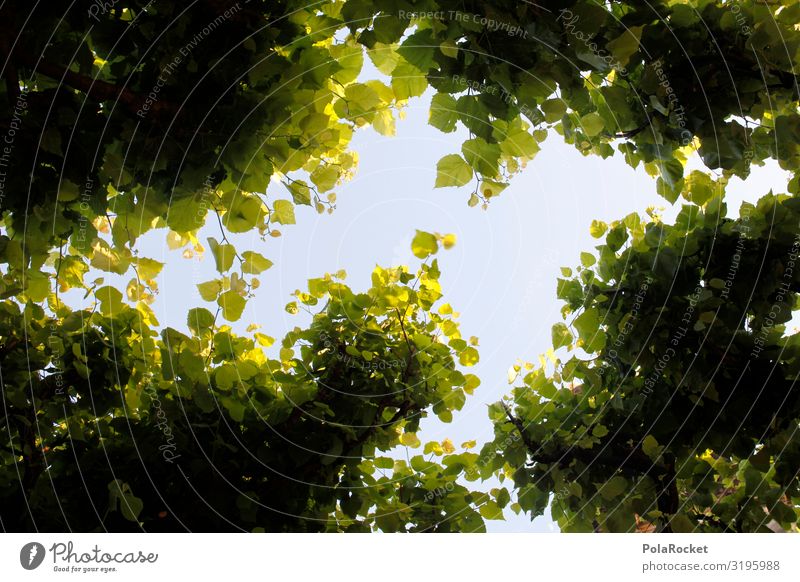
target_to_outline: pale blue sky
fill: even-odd
[[[306,279],[346,268],[349,285],[356,289],[368,289],[374,265],[415,263],[409,247],[415,229],[457,234],[458,242],[454,249],[439,254],[445,300],[461,313],[462,334],[479,336],[481,361],[473,370],[483,383],[450,425],[434,419],[425,422],[420,436],[423,441],[451,438],[457,446],[464,440],[477,439],[479,443],[493,438],[485,407],[508,392],[507,371],[518,359],[533,361],[550,346],[550,326],[561,319],[555,289],[560,266],[577,266],[580,251],[591,250],[597,242],[587,232],[592,219],[614,220],[652,205],[668,206],[655,192],[654,181],[641,170],[633,171],[619,156],[608,160],[583,156],[552,134],[537,157],[485,211],[467,206],[468,188],[433,189],[436,163],[441,156],[458,151],[465,133],[444,134],[427,125],[429,95],[412,101],[395,137],[386,138],[369,129],[357,132],[352,145],[361,158],[355,179],[337,189],[337,210],[331,215],[319,215],[309,207],[297,208],[297,225],[282,228],[283,237],[262,242],[257,236],[236,235],[237,248],[258,250],[276,264],[260,277],[263,283],[241,319],[241,328],[252,322],[261,324],[264,332],[279,339],[288,329],[304,323],[301,317],[288,315],[283,309],[294,289],[305,289]],[[202,262],[182,260],[178,251],[168,251],[163,244],[164,231],[149,233],[141,243],[144,254],[168,262],[159,280],[160,294],[153,306],[162,324],[184,329],[187,308],[203,305],[194,284],[214,278],[213,260],[208,254]],[[786,182],[781,172],[757,168],[746,195],[743,186],[734,184],[729,195],[733,211],[739,206],[732,200],[761,197],[770,186],[782,189]],[[509,513],[507,522],[489,522],[490,531],[553,531],[551,520],[541,517],[532,526],[527,518]],[[268,196],[287,197],[280,186],[271,185]],[[200,236],[218,236],[216,224],[212,223]]]

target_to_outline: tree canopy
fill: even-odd
[[[654,527],[668,531],[761,531],[772,521],[787,530],[796,527],[800,460],[800,392],[797,388],[799,335],[785,333],[800,290],[800,272],[796,267],[800,245],[800,205],[795,197],[770,195],[742,206],[739,219],[725,219],[725,204],[718,195],[703,207],[684,205],[674,225],[665,224],[655,215],[644,221],[635,214],[595,233],[605,239],[594,254],[586,253],[576,273],[568,270],[558,284],[566,322],[552,326],[553,348],[572,353],[525,373],[522,386],[514,390],[513,407],[500,402],[491,412],[499,441],[514,430],[525,436],[500,453],[511,465],[521,508],[540,515],[551,492],[557,492],[552,513],[565,531],[628,531]]]
[[[738,218],[726,218],[725,185],[768,159],[795,173],[800,165],[799,1],[727,3],[713,0],[599,3],[589,0],[518,2],[387,1],[199,0],[187,6],[155,0],[117,0],[78,8],[13,0],[0,7],[4,119],[0,128],[0,366],[3,407],[0,418],[0,522],[6,530],[481,531],[507,507],[537,516],[549,505],[564,531],[753,531],[797,528],[799,500],[795,336],[786,334],[798,291],[798,181],[741,207]],[[467,187],[466,202],[487,208],[555,133],[586,155],[621,156],[632,168],[643,166],[666,201],[683,205],[674,224],[634,214],[610,225],[593,222],[592,233],[605,241],[557,282],[566,322],[554,325],[551,360],[518,369],[523,385],[489,411],[496,439],[486,444],[419,441],[419,419],[429,413],[448,423],[480,382],[465,370],[480,358],[474,340],[463,338],[451,306],[443,302],[435,253],[456,243],[453,236],[418,231],[411,246],[420,266],[376,269],[368,291],[350,290],[340,272],[315,278],[285,308],[312,312],[312,324],[286,334],[275,358],[267,351],[276,340],[252,327],[238,335],[233,329],[272,263],[263,250],[297,220],[297,207],[333,212],[337,186],[355,174],[359,156],[349,148],[354,132],[367,126],[390,137],[409,100],[431,93],[429,124],[447,134],[463,127],[470,136],[459,149],[437,161],[434,187]],[[219,276],[197,286],[204,304],[190,307],[183,330],[161,326],[151,308],[163,263],[143,254],[136,243],[152,230],[162,230],[169,248],[211,256]],[[237,248],[230,234],[257,233],[255,248]],[[406,462],[392,455],[398,444],[422,450]],[[490,479],[498,486],[487,492],[467,487]],[[696,153],[705,170],[689,172],[687,162]],[[121,289],[104,281],[113,274],[129,280]],[[219,232],[201,243],[203,227]]]

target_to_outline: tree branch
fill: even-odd
[[[559,451],[549,454],[543,452],[542,447],[531,441],[524,431],[524,427],[521,420],[513,415],[505,403],[501,402],[509,421],[515,426],[528,450],[529,456],[534,463],[555,464],[562,466],[568,465],[572,460],[576,459],[586,464],[608,465],[615,469],[627,469],[639,474],[647,474],[656,468],[658,476],[663,474],[664,468],[652,462],[652,460],[639,449],[624,451],[618,454],[611,452],[602,455],[596,454],[589,450],[572,447],[566,451]]]
[[[627,139],[633,137],[641,132],[650,126],[650,119],[646,123],[632,130],[629,130],[624,132],[620,132],[613,134],[613,138],[623,139]]]
[[[664,470],[661,474],[663,488],[657,494],[657,505],[660,512],[667,516],[672,516],[677,513],[680,503],[677,487],[677,480],[674,463],[675,461],[674,456],[665,453],[666,461]],[[671,527],[669,517],[664,522],[662,533],[673,533]]]
[[[58,81],[62,84],[79,91],[96,101],[113,101],[122,105],[130,112],[135,115],[142,109],[148,99],[126,88],[122,87],[75,72],[61,65],[41,59],[37,59],[25,54],[16,54],[19,62],[46,76]],[[174,105],[163,100],[159,100],[152,103],[148,113],[158,116],[177,112]]]
[[[0,52],[5,62],[5,77],[6,87],[9,98],[9,106],[13,109],[20,94],[19,79],[16,67],[10,57],[11,53],[9,41],[13,37],[11,33],[11,29],[15,20],[15,12],[10,5],[2,19],[3,24],[0,27]]]

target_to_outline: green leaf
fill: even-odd
[[[260,200],[256,197],[245,194],[240,194],[234,197],[233,201],[224,216],[222,221],[224,226],[231,232],[236,233],[248,232],[255,227],[262,213],[262,205]]]
[[[489,520],[500,520],[504,519],[502,511],[495,501],[489,500],[480,506],[479,511],[482,517]]]
[[[246,304],[246,300],[236,292],[232,290],[221,294],[217,301],[218,305],[222,308],[222,316],[228,321],[237,321],[241,316]]]
[[[222,286],[220,280],[213,280],[198,284],[197,287],[201,297],[207,301],[214,301],[222,290]]]
[[[248,274],[259,274],[273,266],[272,262],[258,253],[253,251],[244,251],[242,254],[243,261],[242,268],[242,272]]]
[[[457,58],[459,53],[459,49],[457,45],[454,41],[450,40],[446,40],[440,44],[440,49],[442,53],[446,56],[450,58]]]
[[[239,376],[235,366],[226,362],[214,370],[214,379],[217,389],[224,391],[231,391],[233,387],[237,385],[239,381]]]
[[[137,273],[142,281],[146,281],[155,279],[164,267],[164,263],[159,262],[152,259],[141,257],[137,257],[134,263]]]
[[[647,435],[644,439],[642,443],[642,449],[647,456],[653,460],[657,460],[661,453],[662,448],[658,443],[656,439],[651,435]]]
[[[436,188],[447,187],[459,187],[468,184],[473,178],[473,170],[462,157],[456,154],[451,154],[442,158],[437,165],[437,175],[435,185]]]
[[[500,145],[501,152],[506,155],[516,157],[531,159],[537,154],[540,149],[539,145],[532,135],[523,129],[509,134]]]
[[[676,533],[691,533],[697,529],[695,524],[685,515],[679,514],[671,517],[670,524],[671,529]]]
[[[29,270],[27,273],[26,288],[25,292],[29,300],[38,303],[44,301],[51,291],[50,280],[51,280],[49,275],[38,271],[33,271]]]
[[[429,115],[429,124],[445,133],[450,133],[456,130],[458,118],[457,103],[453,97],[445,93],[437,93],[432,99]]]
[[[330,124],[330,117],[323,113],[311,112],[299,122],[299,128],[307,135],[309,139],[315,139],[322,132],[327,129]]]
[[[628,483],[624,477],[616,476],[607,481],[600,489],[600,493],[603,498],[608,501],[614,500],[624,493],[628,488]]]
[[[232,420],[238,422],[242,422],[244,418],[244,413],[246,409],[245,405],[239,401],[231,397],[222,397],[220,400],[228,412]]]
[[[113,248],[103,239],[95,239],[93,246],[94,252],[90,261],[91,266],[97,269],[118,274],[124,274],[128,269],[132,258],[130,251],[126,247],[120,250]]]
[[[352,118],[370,112],[374,112],[377,106],[382,102],[378,95],[372,88],[365,84],[354,84],[348,86],[345,90],[345,97],[347,105],[348,116]]]
[[[491,178],[497,176],[498,172],[498,165],[501,153],[500,148],[497,144],[491,144],[482,138],[478,137],[464,142],[462,146],[462,152],[467,163],[484,176]]]
[[[490,119],[491,113],[485,102],[481,99],[479,95],[463,95],[458,98],[457,104],[459,120],[475,135],[485,139],[490,139],[493,134],[493,126]]]
[[[580,126],[588,137],[594,137],[600,134],[605,129],[605,124],[601,116],[598,113],[594,112],[583,116],[580,121]]]
[[[684,168],[681,162],[675,159],[671,159],[661,163],[658,166],[661,173],[661,177],[669,187],[673,189],[677,187],[680,180],[683,178]]]
[[[217,271],[221,273],[225,273],[232,267],[236,252],[235,248],[230,244],[220,244],[216,240],[210,236],[207,240],[212,254],[215,261]]]
[[[509,186],[509,184],[486,179],[481,181],[480,190],[484,197],[487,199],[498,196],[501,193]]]
[[[116,479],[108,485],[109,495],[109,504],[111,509],[119,509],[123,517],[128,521],[137,522],[140,514],[143,509],[143,501],[134,495],[129,485],[118,479]]]
[[[363,66],[363,50],[361,46],[354,42],[349,42],[345,44],[334,45],[330,47],[330,51],[331,55],[341,67],[333,76],[339,83],[345,85],[356,80]]]
[[[388,457],[378,457],[374,459],[374,464],[376,468],[383,469],[392,469],[394,465],[394,460]]]
[[[194,308],[189,310],[187,317],[187,326],[196,334],[198,334],[213,327],[214,323],[214,316],[211,312],[204,308]]]
[[[552,328],[551,334],[552,338],[553,349],[558,349],[562,347],[567,347],[571,345],[573,340],[572,335],[567,326],[563,323],[556,323]]]
[[[300,205],[311,205],[311,189],[305,181],[300,180],[296,180],[287,184],[287,188],[292,196],[294,203]]]
[[[611,53],[620,66],[624,67],[628,64],[630,57],[638,51],[644,26],[634,26],[628,28],[619,36],[608,43],[607,48]]]
[[[254,338],[259,345],[267,348],[273,345],[275,341],[274,338],[258,332],[254,334]]]
[[[599,326],[599,318],[597,309],[593,308],[588,308],[577,318],[575,320],[573,324],[578,331],[580,338],[587,342],[598,332]]]
[[[122,301],[122,293],[117,289],[111,286],[105,286],[95,291],[95,295],[100,303],[100,311],[103,315],[112,316],[118,315],[122,310],[124,305]]]
[[[406,100],[412,97],[421,96],[428,87],[428,81],[426,75],[412,65],[407,63],[401,63],[393,70],[391,84],[397,100]]]
[[[294,207],[292,203],[287,200],[275,200],[273,208],[273,220],[279,224],[290,225],[296,223],[295,218]]]
[[[396,51],[396,47],[388,44],[377,42],[368,52],[369,58],[378,70],[385,75],[391,75],[393,71],[397,66],[400,56]]]
[[[588,353],[593,353],[602,348],[605,344],[606,338],[600,329],[600,320],[598,310],[594,308],[587,308],[580,316],[576,318],[573,324],[584,344],[584,348]]]
[[[711,177],[704,172],[695,170],[685,179],[685,183],[683,193],[685,199],[699,206],[703,205],[707,202],[714,196],[715,184]]]
[[[496,495],[496,502],[499,508],[503,508],[507,506],[510,502],[511,498],[509,493],[507,489],[504,487],[499,489]]]
[[[429,29],[422,29],[409,36],[397,50],[400,55],[420,71],[425,72],[434,65],[435,47],[433,42],[432,31]]]
[[[590,235],[594,238],[601,238],[605,234],[608,229],[608,225],[604,222],[597,220],[593,220],[590,227]]]
[[[421,444],[420,440],[415,433],[410,433],[406,432],[401,435],[399,440],[401,444],[407,446],[411,448],[418,448]]]
[[[323,163],[318,166],[310,175],[312,182],[316,185],[320,192],[325,192],[329,191],[335,187],[340,177],[339,170],[334,166]],[[295,222],[287,223],[288,224],[292,224]]]
[[[412,252],[417,258],[424,259],[438,252],[438,243],[436,235],[417,230],[411,245]]]
[[[556,98],[557,99],[549,99],[542,103],[541,108],[545,116],[545,120],[549,123],[559,122],[566,112],[567,108],[566,102],[564,100]]]
[[[478,363],[479,359],[479,352],[475,348],[470,346],[464,349],[459,356],[459,361],[462,365],[467,366],[472,366]]]

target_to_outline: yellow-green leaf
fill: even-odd
[[[242,315],[246,302],[244,298],[236,292],[231,290],[220,295],[217,301],[218,305],[222,308],[222,316],[228,321],[237,321]]]
[[[552,338],[553,349],[558,349],[562,347],[570,346],[573,340],[572,335],[567,327],[564,323],[556,323],[552,328],[551,334]]]
[[[411,448],[415,448],[420,447],[421,443],[419,439],[415,433],[403,433],[400,438],[400,443]]]
[[[100,312],[105,315],[111,316],[119,314],[123,307],[122,299],[123,297],[121,292],[117,289],[111,286],[106,286],[96,290],[95,295],[100,302]]]
[[[274,203],[274,211],[272,217],[275,222],[286,225],[295,224],[295,216],[293,204],[287,200],[276,200]]]
[[[614,39],[607,44],[607,48],[622,67],[627,65],[631,57],[639,48],[643,26],[634,26],[629,28],[618,37]]]
[[[468,347],[463,350],[459,356],[459,361],[462,365],[467,366],[472,366],[478,363],[479,359],[479,352],[473,347]]]
[[[236,252],[234,246],[230,244],[220,244],[214,238],[210,237],[207,240],[213,257],[215,261],[217,271],[221,273],[225,273],[232,267]]]
[[[438,252],[438,242],[436,236],[430,233],[417,230],[411,246],[412,252],[415,256],[421,259],[425,259],[429,256]]]
[[[257,197],[245,194],[239,194],[234,198],[223,219],[223,224],[230,232],[237,233],[242,233],[250,230],[255,227],[262,212],[262,206],[261,202]]]
[[[580,126],[588,137],[594,137],[598,135],[603,131],[605,124],[601,116],[597,112],[593,112],[581,117]]]
[[[221,282],[218,280],[213,280],[198,284],[197,286],[200,296],[207,301],[215,301],[222,288]]]
[[[242,268],[242,273],[253,274],[258,274],[270,268],[274,264],[269,260],[258,253],[253,251],[244,251],[242,254],[243,261]]]
[[[459,187],[465,185],[471,181],[473,177],[473,170],[465,160],[459,154],[450,154],[440,159],[437,165],[437,174],[435,184],[435,188],[448,187]]]
[[[608,229],[608,225],[604,222],[597,220],[593,220],[590,227],[590,235],[594,238],[600,238],[606,233]]]

